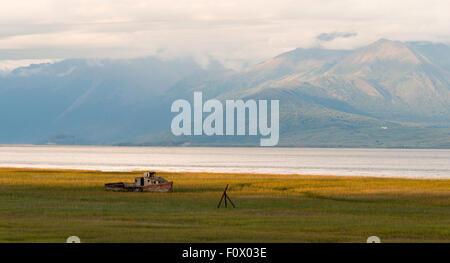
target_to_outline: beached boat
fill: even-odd
[[[143,177],[139,177],[135,178],[135,183],[126,183],[122,182],[116,183],[109,183],[105,184],[106,190],[115,191],[139,192],[172,192],[173,182],[169,182],[163,178],[155,176],[156,172],[146,172]]]

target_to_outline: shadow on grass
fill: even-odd
[[[376,203],[385,202],[391,200],[391,199],[377,199],[357,198],[359,197],[353,198],[348,198],[332,196],[326,196],[310,192],[302,192],[305,196],[313,199],[324,200],[338,201],[342,202],[361,203]]]
[[[224,188],[222,187],[178,187],[174,186],[173,192],[178,193],[190,193],[209,192],[219,192],[224,190]]]

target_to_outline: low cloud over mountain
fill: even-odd
[[[357,33],[355,32],[347,32],[343,33],[339,32],[334,32],[330,33],[322,33],[317,36],[316,39],[320,41],[331,41],[337,38],[349,38],[357,36]]]

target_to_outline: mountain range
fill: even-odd
[[[171,120],[175,114],[170,112],[170,104],[177,99],[192,100],[194,91],[202,91],[205,98],[230,99],[280,99],[280,146],[341,147],[393,147],[450,148],[450,47],[446,44],[426,42],[403,42],[381,39],[369,45],[353,50],[330,50],[319,48],[297,49],[284,53],[253,66],[240,70],[229,70],[216,61],[211,61],[206,67],[189,58],[164,60],[153,57],[115,60],[109,59],[69,59],[54,63],[39,64],[18,68],[7,74],[0,75],[0,144],[85,144],[108,145],[161,145],[256,146],[259,140],[253,136],[174,136],[169,132]]]

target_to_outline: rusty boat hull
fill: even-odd
[[[125,183],[121,182],[119,183],[109,183],[105,184],[105,189],[110,191],[131,192],[172,192],[173,188],[173,182],[166,182],[158,184],[155,184],[143,186],[136,186],[135,184],[131,183]]]

